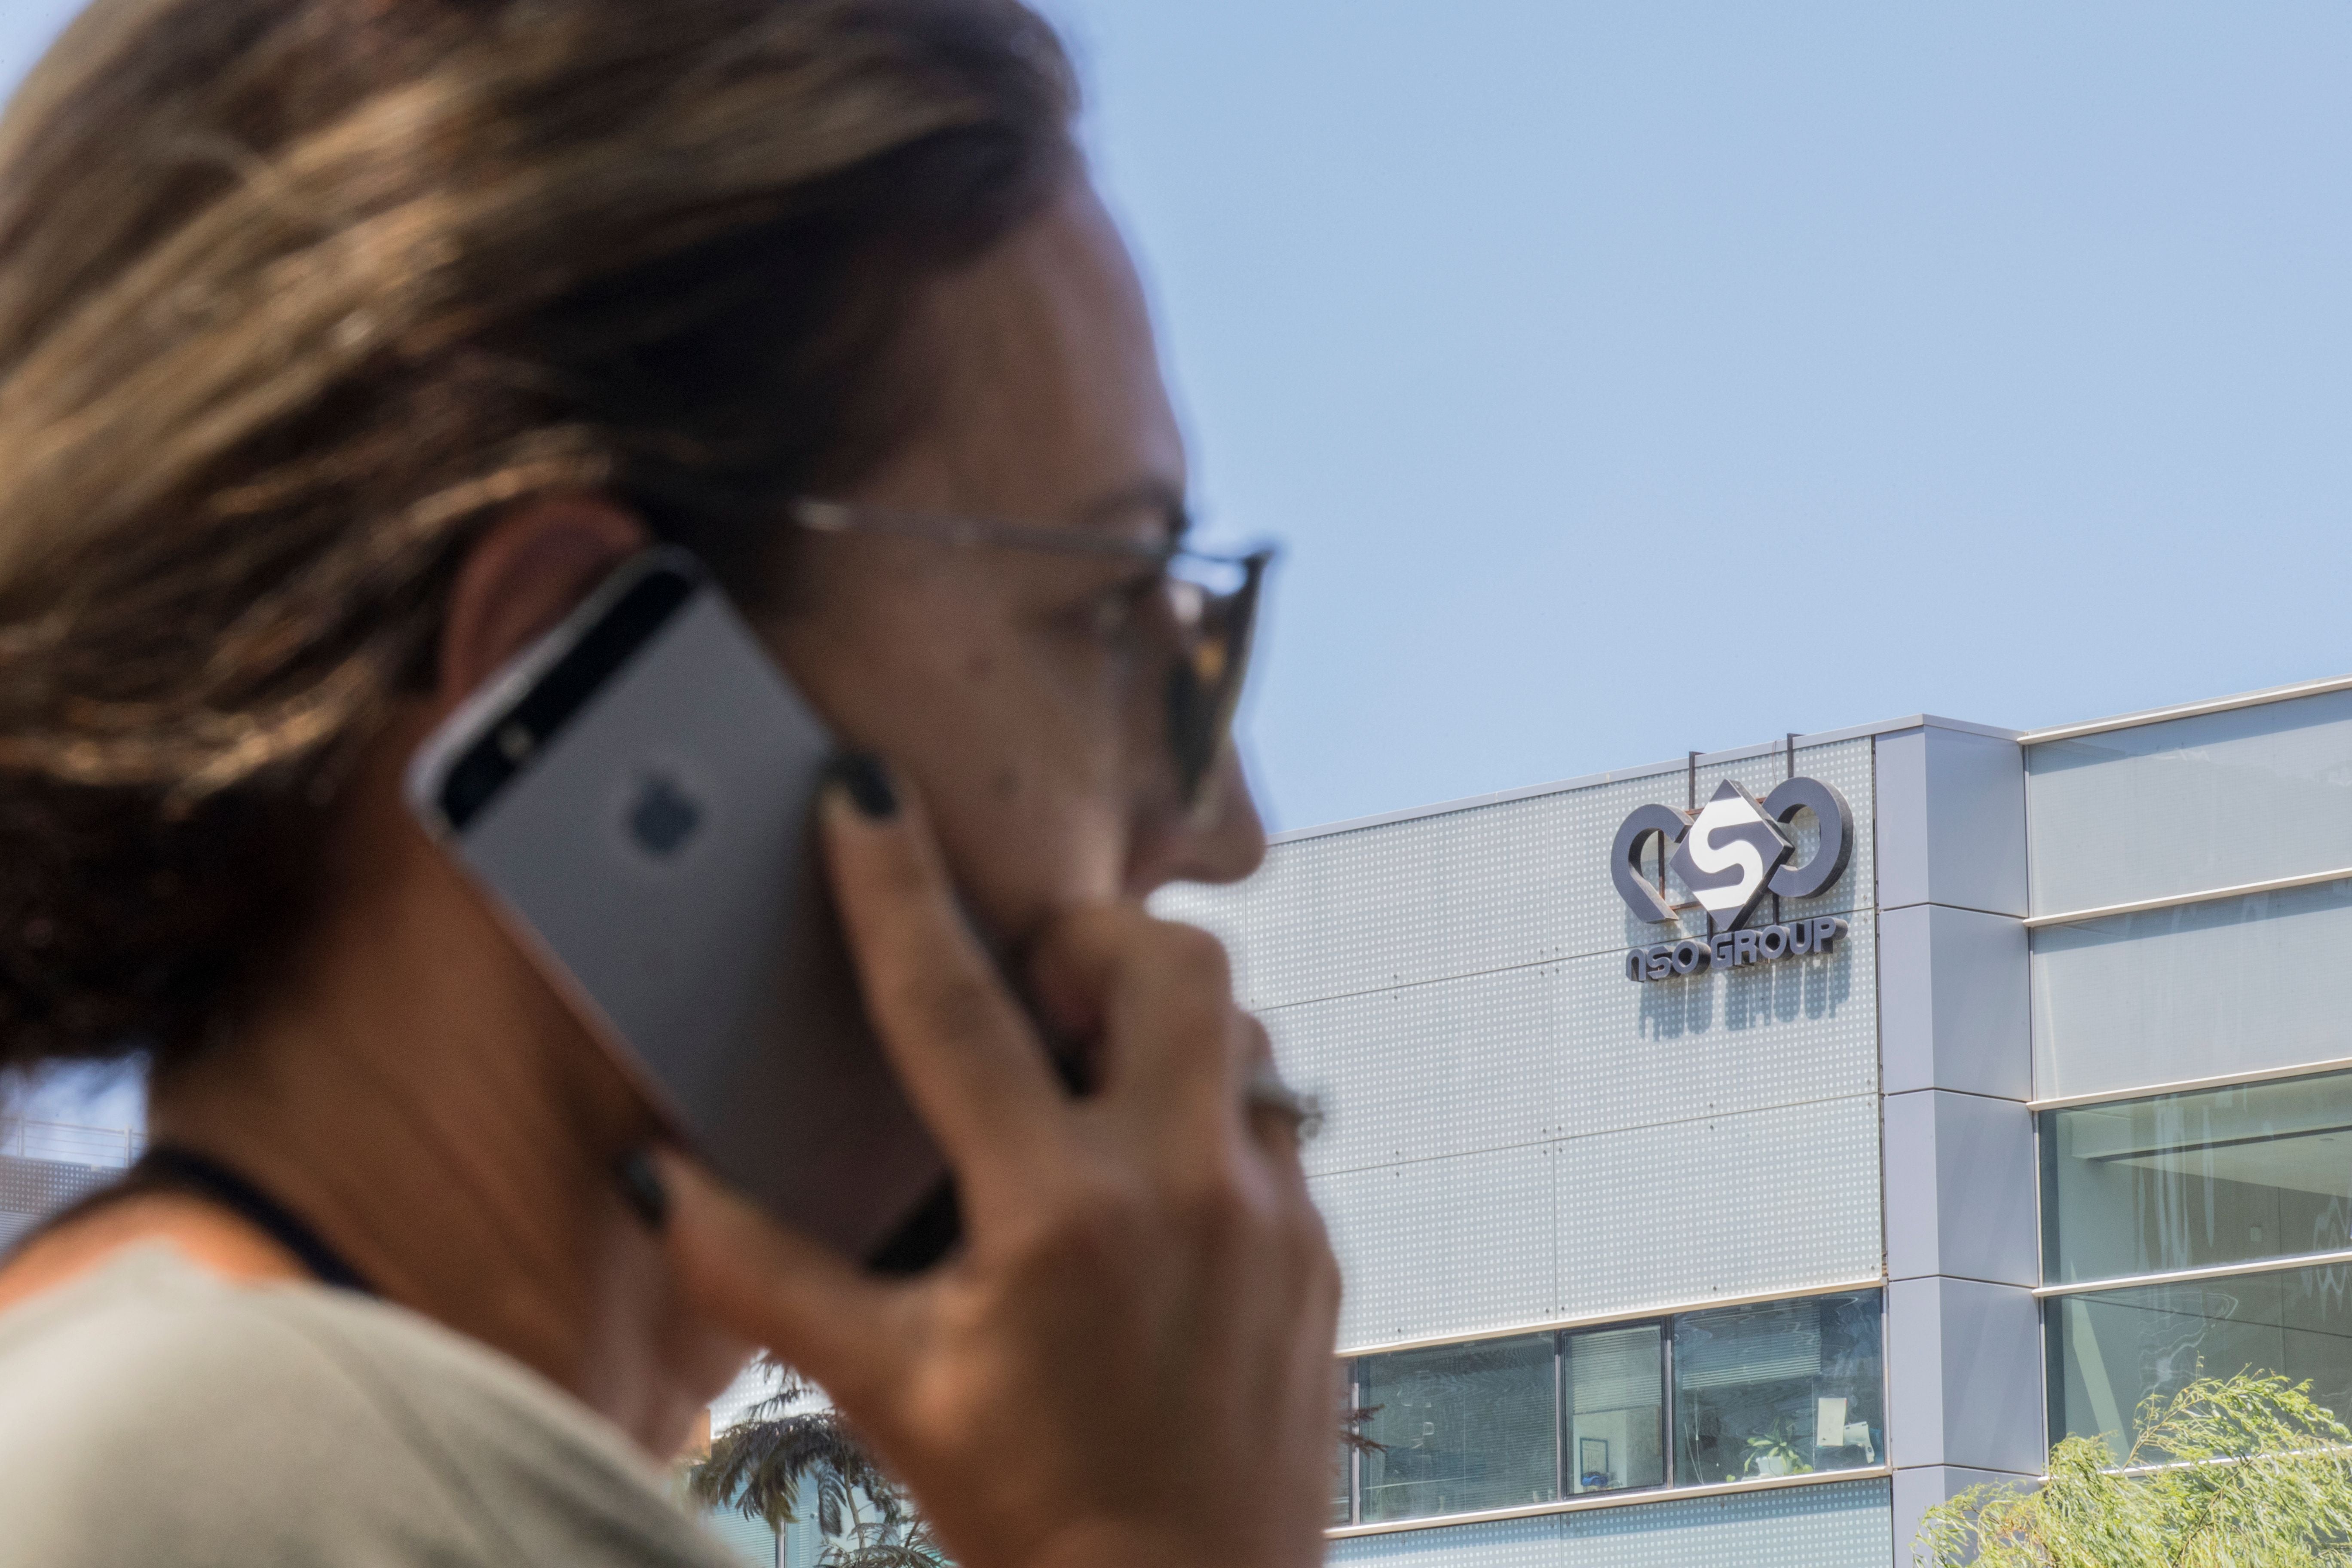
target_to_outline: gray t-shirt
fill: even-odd
[[[167,1247],[145,1247],[0,1316],[0,1564],[7,1568],[729,1568],[730,1557],[668,1499],[661,1473],[622,1434],[523,1367],[415,1313],[308,1284],[236,1285],[206,1273]]]

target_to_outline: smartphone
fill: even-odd
[[[942,1160],[901,1092],[869,1027],[815,847],[813,807],[835,742],[693,555],[666,545],[646,551],[614,572],[574,614],[521,654],[437,729],[414,756],[404,779],[408,806],[488,897],[526,950],[693,1151],[779,1218],[886,1271],[912,1272],[939,1258],[957,1239],[954,1197]]]

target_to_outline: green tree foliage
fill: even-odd
[[[790,1369],[762,1361],[782,1380],[777,1393],[752,1409],[744,1422],[714,1437],[709,1454],[688,1467],[684,1477],[688,1498],[708,1510],[730,1508],[779,1530],[802,1519],[798,1510],[806,1507],[827,1544],[822,1568],[953,1568],[909,1497],[865,1452],[837,1413],[829,1407],[810,1407],[817,1392]]]
[[[2168,1401],[2152,1395],[2138,1411],[2138,1433],[2120,1468],[2107,1441],[2070,1436],[2052,1451],[2049,1478],[2037,1488],[1996,1485],[1977,1487],[1928,1511],[1913,1558],[1934,1568],[2352,1568],[2352,1432],[2310,1397],[2310,1384],[2291,1384],[2282,1376],[2242,1373],[2227,1379],[2199,1378]]]

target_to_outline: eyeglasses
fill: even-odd
[[[1151,542],[1095,531],[1045,528],[803,498],[787,510],[792,521],[812,532],[883,534],[959,546],[1034,551],[1130,562],[1157,568],[1175,636],[1175,655],[1164,688],[1167,738],[1183,796],[1188,805],[1199,805],[1227,741],[1247,673],[1264,576],[1278,552],[1270,546],[1238,555],[1205,554],[1178,545],[1182,517],[1174,511],[1169,539]]]

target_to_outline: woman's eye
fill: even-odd
[[[1095,636],[1108,642],[1123,640],[1132,632],[1159,581],[1155,579],[1121,584],[1089,599],[1085,615],[1087,629]]]
[[[1131,626],[1135,617],[1135,606],[1131,596],[1123,593],[1097,596],[1093,603],[1090,619],[1092,631],[1107,639],[1118,637]]]

